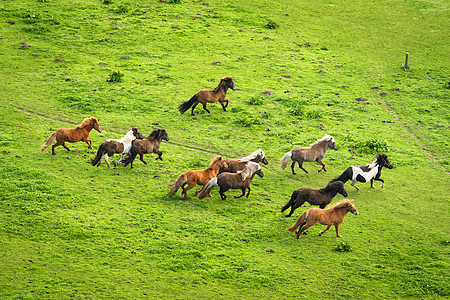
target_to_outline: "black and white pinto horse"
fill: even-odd
[[[347,182],[348,180],[352,180],[352,186],[359,190],[359,187],[355,186],[356,182],[366,182],[370,180],[371,184],[371,188],[374,188],[373,183],[374,180],[381,181],[382,183],[381,188],[385,187],[384,186],[384,180],[380,178],[382,168],[385,167],[392,169],[393,167],[391,163],[390,163],[386,154],[377,154],[375,160],[372,164],[364,166],[352,166],[348,168],[338,177],[332,180],[331,182],[338,181]]]

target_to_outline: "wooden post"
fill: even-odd
[[[406,72],[407,67],[408,69],[408,64],[409,54],[410,53],[406,52],[406,56],[405,61],[404,69]]]

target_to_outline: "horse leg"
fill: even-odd
[[[355,187],[358,191],[359,189],[360,188],[355,185],[356,183],[356,181],[352,181],[351,186]]]
[[[329,225],[325,228],[327,229],[325,229],[319,233],[319,237],[320,236],[325,232],[330,229],[331,225]]]
[[[209,114],[210,112],[206,107],[206,103],[202,103],[203,107],[203,109],[207,111]]]
[[[293,164],[292,162],[291,167],[293,175],[297,174],[296,173],[294,170],[295,165],[295,161],[293,161]]]
[[[303,161],[300,162],[299,160],[298,164],[301,169],[305,172],[308,173],[308,171],[307,170],[303,168]]]
[[[158,154],[158,157],[155,159],[158,160],[158,159],[162,161],[162,156],[161,158],[162,154],[162,153],[163,152],[159,151],[154,153]]]
[[[319,174],[322,170],[326,172],[327,171],[325,167],[325,165],[320,158],[318,161],[317,159],[317,164],[318,162],[321,166],[322,164],[322,168],[318,170]]]
[[[229,100],[228,99],[224,99],[223,102],[225,102],[224,109],[226,111],[225,109],[228,105],[229,104]]]
[[[291,206],[291,210],[288,215],[284,216],[286,217],[290,217],[297,208],[301,207],[305,202],[305,200],[300,200],[300,201],[295,203]]]
[[[140,160],[146,165],[147,165],[147,161],[146,163],[143,158],[143,154],[139,154],[140,156]]]
[[[374,188],[373,185],[373,180],[381,181],[382,182],[381,187],[382,188],[384,188],[384,180],[380,178],[373,178],[375,179],[371,179],[371,187]]]
[[[240,198],[245,195],[246,188],[244,187],[245,188],[241,188],[242,193],[240,196],[236,196],[233,198]]]
[[[124,155],[124,153],[122,153],[118,161],[116,163],[115,161],[114,167],[116,167],[122,162]]]
[[[62,145],[63,143],[56,141],[58,142],[53,145],[52,146],[52,154],[55,155],[56,155],[55,150],[54,152],[55,147]]]
[[[198,102],[197,102],[192,106],[191,115],[192,116],[196,115],[194,113],[194,111],[195,107],[200,103]]]
[[[250,187],[246,188],[248,189],[248,194],[247,192],[246,198],[248,198],[250,193],[251,188]]]
[[[71,151],[66,145],[64,141],[62,144],[62,145],[66,150]]]
[[[227,105],[224,105],[224,101],[220,101],[221,104],[224,111],[228,111],[226,110],[226,106],[228,105],[228,100],[226,100],[227,102],[226,101]]]
[[[309,224],[306,222],[302,224],[298,230],[296,234],[298,240],[299,236],[313,225],[315,224]]]
[[[89,149],[93,149],[92,146],[92,140],[90,139],[86,139],[85,141],[87,144]]]
[[[110,168],[110,164],[108,158],[109,160],[109,157],[107,153],[105,156],[105,160],[107,164],[108,168]]]
[[[221,197],[222,200],[226,200],[227,196],[225,195],[223,191],[220,190],[219,193]]]
[[[336,236],[340,238],[341,237],[343,236],[339,235],[339,224],[335,224],[334,227],[335,225],[336,235]]]

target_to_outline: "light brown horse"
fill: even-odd
[[[291,227],[290,227],[285,230],[292,232],[298,228],[296,235],[297,239],[306,230],[315,224],[319,223],[323,225],[327,225],[327,228],[320,232],[319,235],[321,235],[329,229],[334,224],[336,231],[336,237],[342,237],[339,234],[339,224],[342,223],[347,213],[350,212],[355,215],[358,215],[358,211],[354,205],[354,200],[345,199],[340,201],[336,204],[328,209],[312,208],[304,212]]]
[[[65,144],[65,142],[73,142],[71,143],[82,141],[87,143],[89,149],[92,149],[92,140],[88,139],[90,131],[94,129],[101,133],[102,130],[98,121],[95,117],[93,117],[84,119],[82,123],[76,126],[77,127],[72,129],[63,128],[59,129],[52,134],[47,141],[41,148],[42,153],[56,138],[56,143],[52,147],[52,154],[55,155],[54,148],[61,145],[70,152],[70,150]]]
[[[303,162],[311,162],[315,161],[323,166],[317,172],[326,171],[325,165],[322,161],[325,155],[328,148],[330,148],[334,150],[338,150],[338,147],[337,147],[333,137],[329,135],[325,135],[324,137],[318,140],[309,147],[296,147],[291,150],[284,155],[281,160],[281,169],[285,169],[287,165],[290,158],[293,161],[291,165],[292,172],[294,175],[296,174],[294,170],[295,162],[297,162],[299,166],[304,172],[308,173],[308,171],[303,168]]]
[[[219,172],[220,168],[228,167],[224,161],[221,156],[215,157],[207,168],[199,171],[195,170],[191,170],[184,173],[179,176],[174,186],[170,191],[173,196],[180,187],[184,188],[183,189],[182,193],[185,199],[187,198],[187,191],[191,189],[197,185],[201,185],[203,186],[196,194],[201,191],[204,187],[212,178],[216,177]],[[187,185],[187,187],[184,186]]]
[[[195,107],[200,103],[203,105],[203,109],[210,113],[210,112],[206,107],[206,103],[214,103],[218,101],[221,103],[223,110],[226,111],[226,107],[228,106],[229,100],[225,99],[228,88],[236,90],[236,88],[232,78],[230,77],[226,77],[221,79],[219,85],[215,89],[211,90],[201,90],[196,93],[191,99],[181,104],[178,108],[182,114],[192,107],[191,115],[193,116]]]

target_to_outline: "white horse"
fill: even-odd
[[[110,156],[111,158],[116,152],[121,154],[119,161],[115,163],[115,168],[122,160],[124,155],[129,152],[132,146],[132,141],[136,139],[143,139],[143,135],[134,127],[131,127],[123,138],[119,139],[109,139],[105,141],[99,146],[96,157],[90,161],[94,167],[95,165],[99,166],[101,161],[101,157],[105,156],[105,160],[107,164],[108,168],[110,168],[110,164],[108,160]]]

